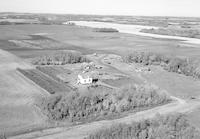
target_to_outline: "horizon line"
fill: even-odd
[[[23,12],[7,11],[3,12],[5,11],[1,12],[0,13],[0,14],[4,14],[2,13],[7,14],[5,13],[10,14],[8,13],[13,14],[11,13],[16,14],[49,14],[54,15],[52,14],[61,15],[84,15],[99,16],[126,16],[141,17],[172,17],[176,18],[174,17],[179,18],[200,18],[200,16],[180,16],[164,15],[138,15],[122,14],[90,14],[84,13],[86,14],[80,13],[58,13],[54,12],[56,13],[48,12]]]

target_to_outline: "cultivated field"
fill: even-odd
[[[48,91],[50,94],[61,93],[65,93],[70,92],[70,88],[66,85],[58,82],[59,81],[56,81],[50,77],[49,77],[46,75],[42,73],[36,69],[32,69],[26,70],[18,69],[18,71],[31,80],[40,86],[44,89]]]

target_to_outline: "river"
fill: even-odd
[[[156,29],[159,27],[151,26],[134,25],[122,24],[113,23],[103,22],[86,21],[71,21],[69,22],[74,23],[79,26],[83,26],[95,28],[114,28],[118,30],[118,31],[122,33],[127,33],[142,36],[157,38],[168,39],[173,39],[181,41],[188,43],[195,44],[200,44],[200,39],[194,38],[184,37],[174,36],[162,35],[146,33],[140,32],[141,29],[149,29],[153,28]]]

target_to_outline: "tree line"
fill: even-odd
[[[90,119],[101,118],[99,119],[109,116],[115,115],[119,116],[121,113],[130,111],[139,110],[143,108],[151,107],[169,102],[171,101],[170,97],[166,93],[166,92],[160,89],[155,86],[147,84],[149,85],[132,85],[124,87],[118,90],[105,92],[90,92],[82,94],[75,92],[68,95],[56,95],[44,100],[41,106],[44,112],[50,119],[55,120],[64,120],[77,121]]]
[[[162,66],[165,70],[172,72],[174,72],[186,75],[187,76],[192,76],[196,78],[200,78],[200,62],[198,59],[190,58],[184,58],[172,56],[159,54],[160,53],[146,52],[133,52],[123,57],[123,59],[125,62],[132,63],[140,63],[146,65],[158,65]]]
[[[84,139],[198,139],[200,138],[200,134],[199,130],[198,130],[190,124],[185,116],[181,114],[173,114],[169,115],[163,116],[157,114],[155,118],[140,121],[138,122],[134,122],[131,124],[116,124],[108,128],[100,129],[100,130],[93,133]]]
[[[61,52],[57,53],[54,53],[56,54],[42,56],[37,58],[32,61],[33,64],[36,65],[59,65],[72,64],[77,63],[90,62],[90,60],[88,59],[80,53],[76,52]]]

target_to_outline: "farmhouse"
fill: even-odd
[[[90,72],[82,73],[78,74],[77,84],[89,84],[97,82],[99,78],[98,75],[99,73],[96,71],[92,71]]]
[[[78,77],[77,84],[91,84],[93,82],[93,78],[90,78],[88,75],[86,78],[79,74]]]

